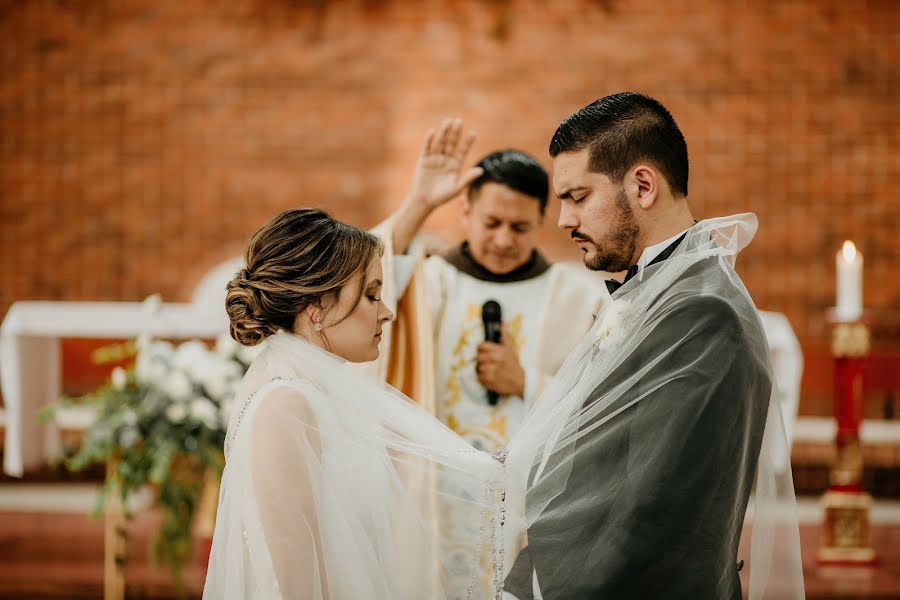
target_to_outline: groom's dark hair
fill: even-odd
[[[676,197],[687,197],[689,168],[686,142],[672,115],[660,102],[647,96],[631,92],[624,92],[604,97],[586,106],[563,120],[552,138],[549,149],[551,157],[568,152],[577,152],[589,147],[589,169],[606,175],[615,183],[620,183],[629,169],[641,161],[649,161],[662,173]]]
[[[544,213],[548,199],[549,189],[549,178],[547,172],[533,156],[518,150],[508,149],[489,153],[475,165],[483,169],[483,173],[470,184],[468,190],[468,198],[470,202],[475,200],[481,187],[485,184],[491,182],[501,184],[523,194],[536,199],[539,203],[540,213]]]

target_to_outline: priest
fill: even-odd
[[[491,451],[505,445],[548,380],[552,377],[577,341],[592,327],[593,319],[608,293],[601,280],[576,266],[550,263],[535,245],[546,212],[549,187],[548,174],[534,158],[518,150],[493,151],[468,170],[463,167],[475,134],[465,132],[461,119],[451,119],[427,133],[415,170],[410,193],[399,210],[376,230],[386,241],[384,263],[396,288],[388,291],[397,305],[397,317],[391,328],[380,366],[384,378],[430,410],[476,448]],[[430,214],[465,190],[461,214],[466,239],[442,254],[426,258],[416,242],[417,233]],[[502,323],[501,334],[497,342],[485,341],[482,308],[488,300],[499,304]]]

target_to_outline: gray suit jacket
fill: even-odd
[[[543,599],[741,599],[736,553],[764,432],[772,381],[765,336],[754,308],[739,294],[716,259],[696,262],[686,273],[694,284],[702,280],[705,290],[681,289],[678,281],[656,301],[662,303],[680,299],[632,355],[586,399],[586,403],[608,391],[660,355],[660,349],[680,346],[654,369],[654,373],[683,373],[658,389],[648,389],[641,380],[612,409],[642,393],[650,395],[601,426],[603,435],[589,434],[580,440],[565,493],[555,498],[528,531],[528,546],[517,558],[504,588],[522,600],[532,598],[532,568],[536,571]],[[636,465],[652,464],[654,468],[636,469]]]

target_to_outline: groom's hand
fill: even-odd
[[[500,343],[484,342],[478,346],[476,358],[476,372],[480,383],[487,389],[496,392],[500,395],[513,395],[524,398],[525,373],[520,364],[517,351],[504,324]]]

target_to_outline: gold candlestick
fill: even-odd
[[[823,497],[824,517],[821,534],[821,544],[818,554],[818,562],[829,564],[870,565],[876,563],[876,555],[870,544],[870,532],[869,513],[873,498],[862,487],[863,463],[860,434],[863,411],[863,371],[865,358],[869,351],[869,328],[861,320],[847,321],[833,319],[832,352],[834,359],[834,414],[837,422],[836,457],[830,473],[830,488]]]

